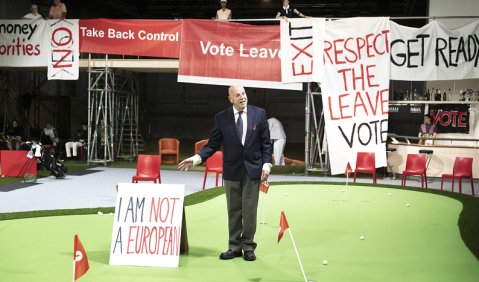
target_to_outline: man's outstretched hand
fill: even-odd
[[[191,158],[187,158],[189,159],[186,159],[182,161],[178,164],[178,169],[183,171],[187,171],[189,169],[193,166],[193,159]]]

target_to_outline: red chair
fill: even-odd
[[[462,193],[462,178],[469,178],[471,183],[472,195],[474,196],[473,174],[472,173],[473,158],[465,157],[456,157],[454,164],[453,170],[453,174],[442,174],[441,185],[441,190],[443,190],[443,184],[444,178],[452,179],[452,192],[454,192],[454,185],[455,179],[459,179],[459,193]]]
[[[424,188],[424,182],[427,189],[426,161],[426,159],[427,159],[425,154],[408,154],[407,156],[406,167],[402,174],[402,186],[406,185],[407,176],[409,175],[413,175],[420,176],[421,178],[421,187]]]
[[[138,183],[138,181],[152,181],[155,183],[161,183],[160,164],[160,155],[141,155],[141,153],[138,157],[137,170],[136,175],[132,177],[132,183]]]
[[[208,139],[204,139],[202,140],[201,140],[195,143],[195,154],[198,154],[202,148],[202,147],[208,143]]]
[[[373,152],[358,152],[357,155],[356,163],[356,167],[354,173],[354,183],[356,183],[356,175],[358,172],[361,173],[367,173],[372,174],[373,182],[373,184],[376,184],[376,176],[375,157],[375,153]]]
[[[167,163],[178,164],[179,156],[179,144],[180,144],[179,140],[178,140],[174,138],[161,138],[159,141],[159,153],[161,161],[162,164]],[[164,157],[170,157],[169,159]]]
[[[216,176],[216,187],[218,187],[218,180],[219,174],[223,175],[223,167],[222,169],[223,162],[222,157],[223,159],[223,155],[221,151],[216,151],[211,157],[207,159],[206,163],[206,167],[204,175],[203,191],[205,189],[206,179],[208,172],[215,172]],[[222,186],[224,182],[222,176]]]

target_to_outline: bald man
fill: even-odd
[[[220,254],[220,259],[225,260],[243,256],[245,261],[253,261],[257,258],[254,252],[257,245],[254,241],[257,222],[257,210],[260,182],[267,180],[272,164],[270,136],[265,110],[254,106],[249,105],[245,89],[241,86],[234,85],[228,89],[228,98],[232,106],[215,115],[214,126],[208,142],[198,154],[183,161],[178,166],[180,170],[187,170],[191,167],[205,161],[223,145],[223,174],[227,204],[229,237],[228,250]]]

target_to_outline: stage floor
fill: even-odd
[[[344,185],[298,184],[294,185],[272,185],[268,194],[261,194],[258,210],[257,249],[257,262],[247,262],[240,258],[229,261],[218,260],[218,254],[227,248],[227,232],[226,203],[224,195],[199,204],[186,207],[186,215],[190,250],[189,254],[180,256],[180,266],[174,269],[150,267],[110,266],[108,262],[113,219],[111,215],[64,216],[0,221],[0,276],[2,281],[68,281],[72,278],[73,236],[78,233],[89,258],[90,270],[80,281],[304,281],[296,257],[290,235],[286,232],[281,242],[277,243],[280,212],[285,212],[298,249],[308,279],[319,281],[476,281],[479,276],[479,262],[465,245],[459,233],[458,219],[463,207],[460,201],[444,196],[407,190],[368,186],[345,187]],[[260,224],[263,220],[262,213],[264,207],[264,224]],[[321,263],[327,259],[327,266]]]

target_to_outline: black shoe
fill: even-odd
[[[246,250],[248,251],[244,251],[244,257],[243,255],[244,260],[248,261],[252,261],[256,260],[256,257],[253,250]]]
[[[242,252],[241,251],[237,251],[229,250],[228,251],[221,253],[219,257],[223,260],[227,260],[242,256]]]

